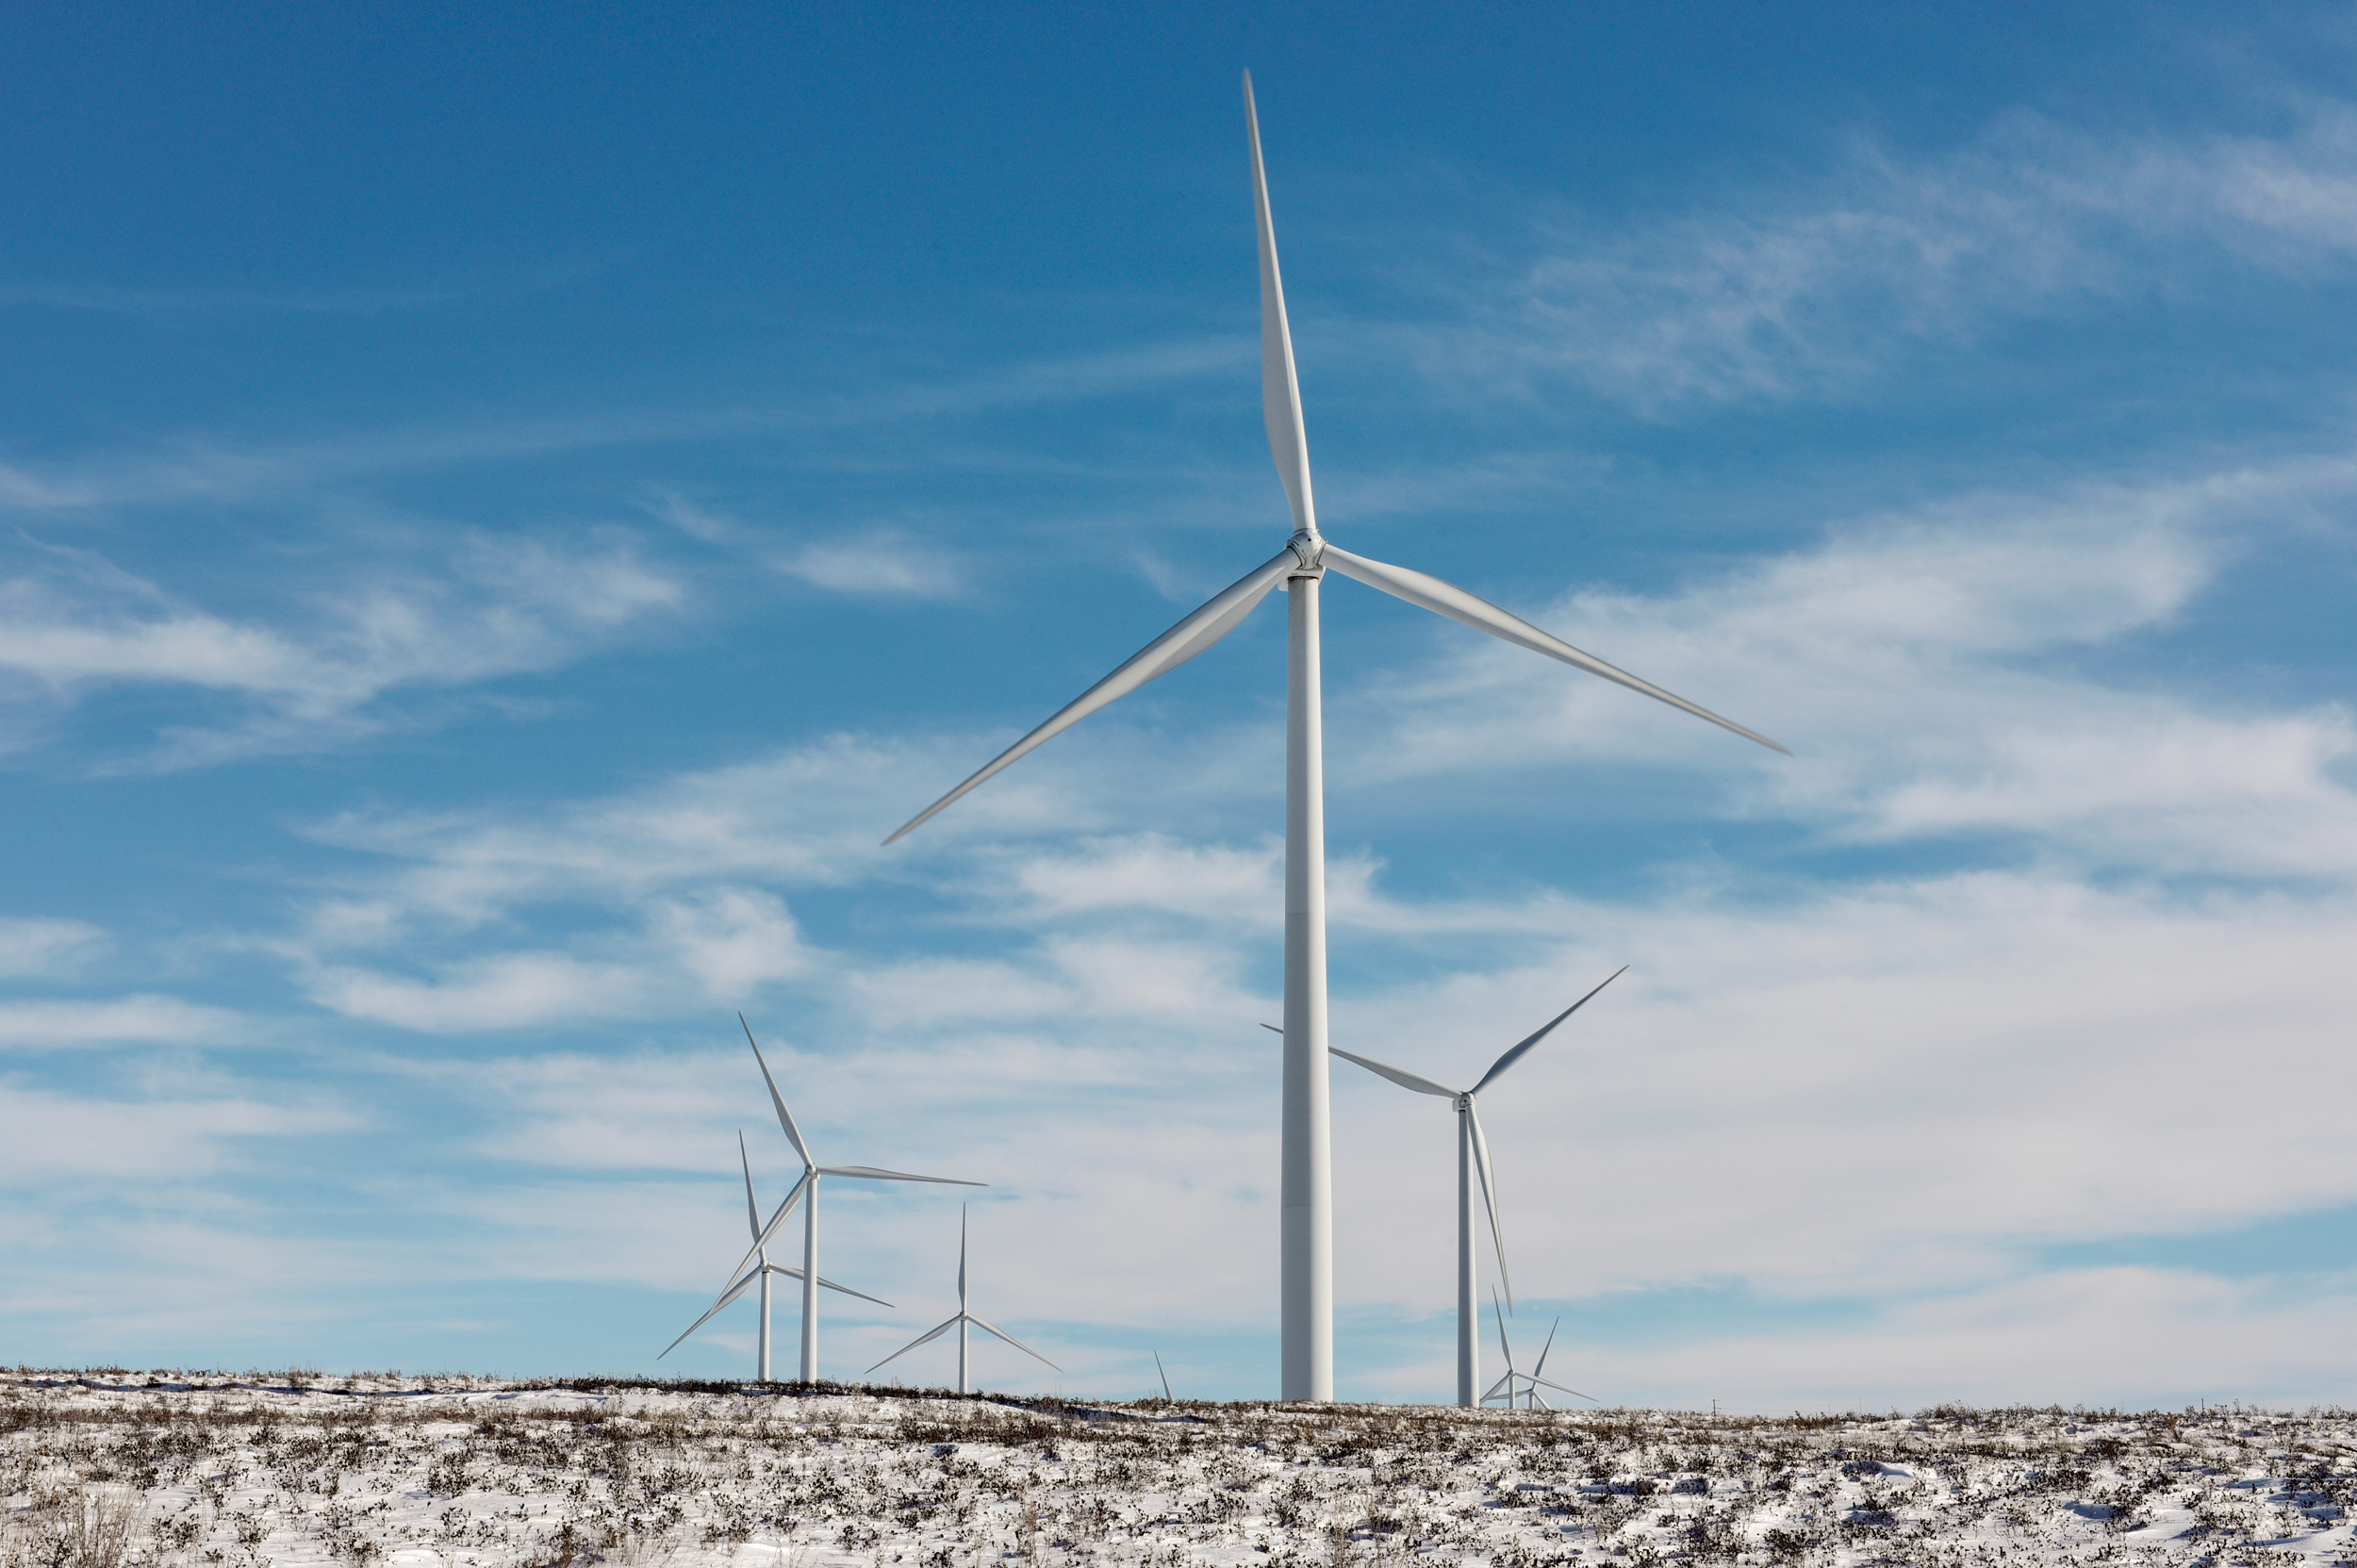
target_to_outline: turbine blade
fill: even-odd
[[[1543,1372],[1543,1366],[1559,1325],[1559,1315],[1551,1326],[1550,1331],[1540,1357],[1534,1366],[1531,1376],[1535,1378]]]
[[[1316,537],[1314,509],[1297,381],[1275,241],[1249,71],[1244,72],[1244,82],[1258,240],[1261,315],[1264,421],[1275,464],[1286,491],[1295,531]]]
[[[1280,1035],[1280,1037],[1285,1033],[1284,1030],[1278,1026],[1262,1023],[1260,1027]]]
[[[1418,1076],[1328,1045],[1329,1055],[1342,1057],[1402,1086],[1420,1093],[1450,1098],[1458,1098],[1459,1092]]]
[[[1382,563],[1340,549],[1328,543],[1320,557],[1325,565],[1402,600],[1488,633],[1521,647],[1550,656],[1656,699],[1789,756],[1788,748],[1582,652],[1479,598],[1428,574]]]
[[[966,1319],[971,1323],[1057,1370],[1061,1372],[1062,1368],[1042,1355],[989,1323],[969,1313]]]
[[[1502,1075],[1558,1026],[1626,969],[1626,965],[1547,1023],[1503,1054],[1469,1094],[1477,1095],[1492,1081]]]
[[[1532,1380],[1541,1383],[1545,1386],[1572,1395],[1597,1403],[1602,1403],[1596,1396],[1591,1395],[1546,1379],[1533,1378]]]
[[[732,1277],[751,1263],[785,1219],[799,1204],[808,1186],[811,1178],[809,1172],[804,1173],[756,1237],[752,1246],[732,1271]]]
[[[1514,1375],[1510,1373],[1492,1385],[1491,1387],[1481,1397],[1483,1403],[1497,1396],[1502,1389],[1508,1390],[1508,1397],[1511,1398],[1511,1392],[1508,1387]]]
[[[1493,1310],[1501,1341],[1501,1349],[1507,1363],[1508,1378],[1516,1375],[1510,1344],[1503,1319],[1503,1309],[1499,1304],[1497,1287],[1492,1286]]]
[[[1512,1305],[1510,1279],[1506,1259],[1491,1160],[1474,1099],[1468,1095],[1466,1114],[1470,1120],[1476,1168],[1481,1182],[1486,1210],[1490,1220],[1500,1274],[1508,1308]],[[1504,1331],[1501,1318],[1501,1336]]]
[[[1165,1369],[1160,1360],[1158,1349],[1153,1352],[1163,1388],[1166,1403],[1174,1402]]]
[[[741,1129],[739,1132],[741,1164],[743,1168],[748,1205],[749,1231],[758,1246],[762,1231],[761,1224],[750,1172],[750,1163]]]
[[[717,1313],[734,1301],[761,1277],[761,1271],[756,1269],[736,1279],[702,1315],[659,1354],[658,1360],[662,1359]]]
[[[958,1324],[960,1318],[954,1317],[938,1326],[868,1368],[870,1373],[900,1356],[931,1341]]]
[[[961,1204],[961,1239],[960,1261],[958,1272],[958,1291],[962,1312],[966,1306],[967,1295],[967,1205]]]
[[[746,1021],[740,1012],[740,1023],[755,1054],[782,1127],[798,1154],[802,1160],[807,1169],[816,1164],[799,1131]]]
[[[819,1286],[842,1294],[857,1297],[897,1311],[892,1303],[838,1283],[821,1276],[818,1280]],[[786,1273],[799,1279],[804,1277],[800,1270],[781,1268],[781,1272]]]
[[[843,1167],[818,1167],[818,1174],[850,1179],[899,1180],[944,1184],[984,1186],[989,1184],[976,1181],[903,1173],[866,1166],[847,1166]]]
[[[895,832],[883,843],[891,845],[1009,765],[1080,719],[1206,651],[1237,627],[1286,571],[1298,567],[1298,558],[1288,549],[1222,591]]]

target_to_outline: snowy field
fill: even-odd
[[[1642,1411],[1529,1413],[1389,1406],[1080,1405],[901,1390],[355,1377],[20,1372],[0,1377],[0,1488],[7,1490],[6,1568],[534,1568],[583,1564],[947,1568],[1019,1560],[1053,1564],[1715,1562],[1721,1563],[2357,1563],[2345,1510],[2357,1487],[2357,1415],[2238,1410],[2145,1413],[1939,1409],[1910,1416],[1754,1418]]]

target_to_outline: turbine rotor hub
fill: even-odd
[[[1321,536],[1312,531],[1305,529],[1296,532],[1288,539],[1287,545],[1296,558],[1299,569],[1289,573],[1288,578],[1317,578],[1323,576],[1322,553],[1325,542]]]

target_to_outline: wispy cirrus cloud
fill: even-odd
[[[0,977],[55,978],[73,974],[107,945],[107,933],[84,921],[54,918],[0,917]]]
[[[1697,807],[1730,819],[1788,819],[1829,844],[1924,842],[1970,834],[2009,835],[2031,852],[2136,870],[2337,879],[2357,867],[2357,802],[2339,772],[2357,737],[2337,706],[2213,704],[2189,692],[2116,685],[2082,667],[2085,651],[2167,631],[2230,569],[2240,538],[2357,494],[2357,470],[2341,461],[2301,461],[2153,483],[2076,486],[2052,495],[1988,493],[1841,527],[1829,540],[1651,596],[1580,591],[1528,613],[1593,651],[1788,739],[1802,754],[1783,760],[1630,694],[1440,620],[1409,622],[1409,672],[1373,667],[1352,678],[1383,698],[1337,742],[1337,793],[1571,769],[1678,769],[1697,776]],[[526,817],[486,812],[347,815],[312,827],[320,840],[379,857],[383,867],[315,905],[309,942],[364,949],[394,934],[473,931],[538,904],[622,912],[714,878],[784,887],[857,885],[921,866],[964,899],[1035,923],[1130,907],[1257,924],[1274,875],[1275,850],[1163,836],[1171,820],[1214,820],[1240,789],[1264,795],[1268,717],[1217,721],[1189,740],[1186,768],[1154,767],[1169,742],[1130,733],[1118,707],[980,792],[921,838],[884,851],[882,798],[921,799],[917,778],[952,779],[991,748],[981,740],[906,743],[837,736],[752,763],[678,776],[627,796],[561,804]],[[1409,914],[1375,895],[1376,862],[1340,848],[1331,867],[1337,919],[1373,929],[1438,930],[1465,916],[1434,906]],[[1557,914],[1532,905],[1508,923],[1548,925]]]
[[[175,1098],[103,1098],[36,1088],[0,1079],[0,1114],[13,1130],[0,1144],[0,1180],[19,1192],[97,1179],[144,1181],[184,1180],[211,1173],[235,1161],[239,1142],[351,1129],[359,1121],[346,1109],[314,1099],[293,1114],[288,1106],[222,1084]],[[15,1246],[27,1246],[36,1236],[58,1244],[52,1204],[16,1211],[0,1230]]]
[[[865,385],[781,401],[607,407],[583,412],[519,411],[489,418],[477,412],[332,432],[299,428],[276,438],[235,437],[199,428],[56,457],[0,461],[0,510],[58,514],[205,503],[272,503],[338,493],[371,481],[470,466],[521,464],[583,452],[674,447],[710,449],[736,441],[823,437],[788,449],[784,460],[814,470],[890,473],[963,469],[1071,471],[1071,463],[1012,452],[999,443],[909,446],[898,426],[1139,395],[1209,376],[1230,376],[1258,361],[1255,340],[1242,335],[1208,334],[1110,350],[1041,357],[949,375],[931,370],[871,377]],[[709,538],[731,532],[731,522],[659,485],[647,491],[651,510],[693,535]],[[845,453],[837,437],[859,430],[891,435],[889,445]]]
[[[2306,527],[2311,514],[2357,503],[2357,469],[2343,459],[2295,459],[2207,474],[2072,486],[2052,494],[1989,492],[1838,526],[1828,540],[1656,597],[1578,590],[1525,611],[1578,646],[1765,731],[1799,752],[1790,762],[1750,751],[1664,708],[1450,627],[1435,630],[1415,673],[1387,683],[1388,713],[1335,779],[1389,783],[1456,776],[1475,757],[1488,768],[1704,766],[1729,784],[1719,811],[1807,822],[1831,841],[1901,843],[1970,834],[2010,835],[2050,853],[2148,870],[2340,878],[2357,869],[2357,799],[2343,775],[2357,735],[2342,704],[2213,701],[2193,690],[2113,683],[2086,671],[2083,654],[2130,638],[2167,635],[2255,540]]]
[[[19,553],[15,573],[0,579],[0,700],[52,712],[70,708],[96,688],[127,685],[195,688],[232,703],[218,720],[172,723],[153,751],[112,767],[178,767],[236,756],[334,745],[385,725],[380,701],[404,689],[449,689],[557,667],[635,623],[669,613],[687,592],[678,576],[645,560],[628,542],[606,541],[571,551],[536,540],[476,540],[458,549],[437,572],[377,566],[357,587],[288,591],[277,614],[227,615],[197,605],[85,550],[43,545]]]
[[[346,905],[332,904],[306,940],[278,941],[277,949],[296,958],[313,1001],[344,1016],[429,1034],[453,1034],[542,1027],[582,1019],[651,1016],[684,1006],[740,1003],[767,984],[802,976],[818,961],[784,903],[768,891],[724,885],[645,903],[636,933],[597,933],[573,950],[536,949],[450,959],[429,966],[426,974],[398,973],[335,957],[335,949],[361,945]],[[382,948],[394,927],[382,917],[366,925],[368,945]]]
[[[797,546],[770,557],[775,570],[821,589],[861,596],[934,599],[954,597],[964,589],[964,565],[957,553],[888,528],[866,535]]]
[[[382,1023],[424,1034],[472,1033],[640,1013],[646,1004],[645,977],[639,966],[626,963],[601,963],[559,951],[513,952],[438,966],[431,978],[418,978],[351,966],[330,966],[314,975],[307,989],[318,1003],[345,1016]]]
[[[1709,194],[1706,209],[1614,224],[1587,214],[1542,217],[1518,248],[1490,252],[1475,289],[1453,283],[1442,290],[1459,325],[1422,346],[1431,371],[1479,368],[1467,389],[1485,380],[1520,392],[1533,380],[1564,379],[1652,414],[1683,404],[1838,397],[1878,377],[1913,343],[1970,341],[2002,323],[2135,298],[2150,305],[2219,267],[2308,279],[2349,272],[2357,246],[2357,107],[2326,101],[2280,137],[2100,133],[2022,110],[2003,115],[1965,145],[1924,157],[1859,138],[1834,166],[1813,177]]]
[[[244,1020],[231,1011],[161,995],[137,995],[105,999],[16,999],[0,1003],[0,1048],[18,1051],[45,1051],[123,1044],[224,1044],[239,1038]]]

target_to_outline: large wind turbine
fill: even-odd
[[[769,1262],[766,1250],[766,1232],[759,1216],[743,1135],[740,1130],[740,1159],[745,1180],[749,1224],[757,1262],[731,1284],[717,1302],[657,1357],[661,1360],[758,1280],[760,1288],[757,1380],[771,1381],[771,1275],[801,1280],[802,1271]],[[826,1288],[888,1307],[892,1304],[822,1278],[816,1282]],[[803,1193],[799,1183],[771,1220],[770,1230],[790,1212]]]
[[[1464,590],[1419,571],[1384,564],[1327,543],[1317,527],[1297,379],[1278,268],[1249,74],[1244,82],[1258,239],[1265,427],[1294,526],[1284,550],[1227,588],[895,832],[890,844],[1073,723],[1201,653],[1236,628],[1280,581],[1289,594],[1284,1067],[1281,1132],[1281,1396],[1287,1400],[1332,1398],[1331,1201],[1326,1046],[1327,1038],[1319,585],[1328,568],[1402,600],[1631,688],[1780,751],[1778,744],[1573,647]]]
[[[962,1205],[960,1261],[958,1274],[959,1311],[955,1315],[868,1368],[870,1374],[898,1357],[930,1342],[954,1327],[958,1330],[957,1394],[968,1393],[969,1372],[969,1326],[979,1328],[1060,1372],[1061,1367],[993,1325],[968,1312],[966,1214]]]
[[[1473,1193],[1476,1176],[1490,1223],[1501,1279],[1505,1280],[1508,1301],[1511,1295],[1492,1171],[1476,1108],[1476,1098],[1575,1011],[1625,970],[1625,966],[1555,1017],[1502,1054],[1473,1089],[1456,1090],[1421,1076],[1329,1046],[1336,1054],[1411,1091],[1450,1099],[1458,1116],[1459,1229],[1458,1269],[1458,1405],[1476,1408],[1478,1319],[1475,1294],[1475,1246]]]
[[[1525,1374],[1516,1368],[1501,1309],[1496,1312],[1503,1354],[1507,1363],[1507,1373],[1481,1396],[1483,1404],[1503,1394],[1507,1408],[1512,1409],[1518,1396],[1526,1397],[1526,1409],[1552,1409],[1538,1391],[1542,1386],[1597,1403],[1596,1398],[1542,1378],[1543,1367],[1559,1322],[1559,1316],[1553,1325],[1538,1362],[1530,1373]],[[1498,1306],[1493,1289],[1493,1309]]]
[[[817,1380],[816,1258],[817,1254],[816,1194],[821,1177],[985,1186],[981,1182],[897,1172],[867,1166],[823,1167],[817,1164],[794,1122],[746,1021],[740,1014],[740,1023],[754,1052],[783,1131],[805,1166],[802,1176],[754,1240],[754,1246],[733,1273],[741,1273],[759,1254],[798,1201],[806,1197],[802,1287],[799,1379],[806,1383]]]

